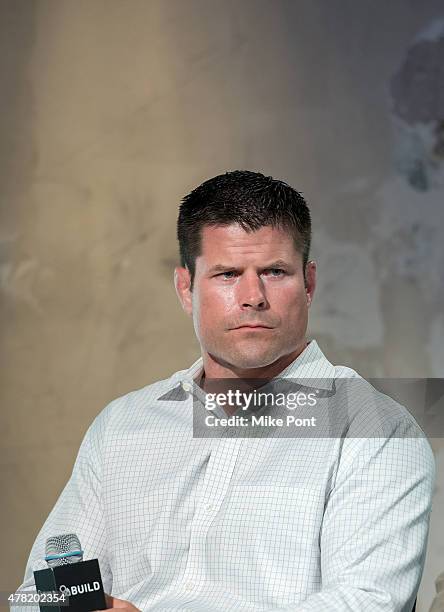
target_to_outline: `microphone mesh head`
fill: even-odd
[[[46,556],[54,555],[58,555],[81,550],[80,542],[76,534],[61,534],[63,535],[54,536],[47,539],[46,542],[45,552]],[[58,559],[48,560],[47,562],[50,567],[56,567],[61,565],[77,563],[77,562],[82,561],[83,553],[79,555]]]

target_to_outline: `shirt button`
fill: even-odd
[[[193,589],[194,585],[195,584],[191,582],[187,582],[189,583],[186,583],[184,588],[185,588],[186,591],[189,591]]]
[[[182,381],[181,385],[184,391],[189,392],[192,390],[192,385],[189,383],[185,381]]]
[[[210,512],[214,509],[214,505],[212,504],[208,504],[206,507],[206,511]]]

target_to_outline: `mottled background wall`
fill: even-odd
[[[0,589],[13,589],[20,583],[31,543],[67,479],[82,436],[95,415],[110,399],[188,366],[199,354],[192,327],[177,303],[171,279],[177,255],[175,224],[179,199],[205,178],[236,167],[264,171],[301,189],[311,204],[315,228],[313,253],[319,264],[319,288],[312,311],[311,331],[332,361],[348,364],[367,376],[442,377],[444,356],[443,268],[444,197],[443,0],[341,1],[223,0],[43,0],[20,2],[0,1],[0,296],[2,548],[8,551]],[[440,467],[427,563],[420,594],[419,612],[429,609],[436,574],[444,569],[444,543],[438,514],[444,506],[444,461],[441,440],[432,440]]]

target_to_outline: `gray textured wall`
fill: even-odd
[[[175,224],[180,197],[206,178],[235,167],[259,170],[287,181],[303,192],[312,206],[315,230],[313,254],[319,263],[319,287],[312,311],[311,332],[334,362],[350,365],[366,376],[443,376],[444,340],[442,235],[444,228],[442,205],[444,192],[439,158],[421,183],[395,159],[416,158],[413,150],[417,126],[400,124],[394,115],[391,82],[400,70],[418,33],[444,15],[441,0],[420,3],[404,0],[329,3],[325,1],[205,0],[37,0],[24,2],[0,1],[0,67],[1,89],[0,140],[0,328],[2,453],[0,466],[2,542],[10,554],[1,575],[0,589],[12,589],[20,582],[31,543],[69,475],[82,436],[95,415],[112,398],[188,366],[199,354],[192,327],[176,301],[171,275],[177,259]],[[428,609],[435,575],[444,568],[438,512],[434,510],[428,560],[420,595],[419,612]],[[443,507],[441,469],[435,498]],[[432,441],[442,464],[440,440]]]

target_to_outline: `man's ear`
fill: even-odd
[[[316,279],[317,267],[315,261],[310,261],[306,263],[305,276],[305,286],[307,301],[307,306],[310,307],[314,294],[316,286]]]
[[[186,268],[177,266],[174,270],[174,279],[175,289],[180,302],[183,309],[187,314],[192,315],[192,302],[191,279],[190,271]]]

